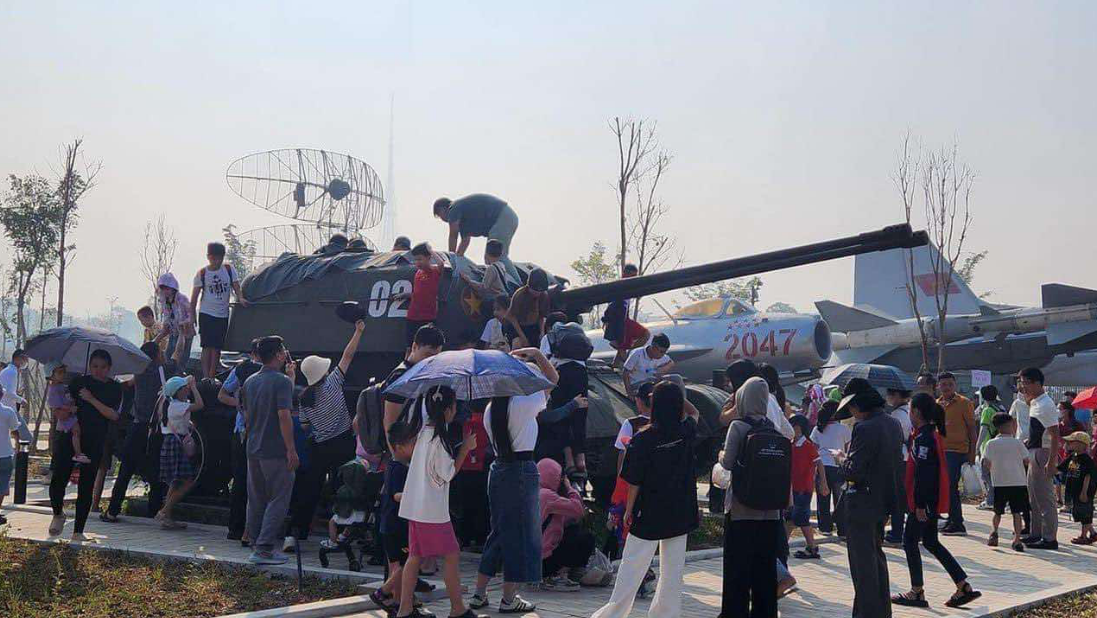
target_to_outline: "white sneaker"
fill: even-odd
[[[286,553],[293,553],[295,550],[295,537],[291,536],[285,536],[282,551]]]
[[[71,537],[71,542],[84,542],[88,541],[88,537],[87,537],[82,533],[76,533],[74,532]]]
[[[85,455],[86,454],[81,453],[76,455],[72,458],[74,462],[81,464],[90,464],[91,462],[90,458]]]
[[[981,511],[993,511],[994,509],[993,505],[989,504],[985,502],[981,502],[983,503],[978,504],[976,508]]]
[[[536,605],[525,600],[516,594],[513,599],[508,602],[504,599],[500,601],[499,609],[499,613],[509,614],[514,613],[525,613],[535,611]]]

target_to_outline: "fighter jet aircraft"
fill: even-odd
[[[667,320],[643,324],[652,334],[665,333],[672,343],[668,353],[676,364],[675,372],[693,381],[706,382],[712,378],[713,371],[722,370],[733,361],[744,358],[773,365],[786,378],[806,379],[814,375],[814,370],[824,365],[831,356],[831,331],[820,316],[761,312],[750,305],[734,298],[713,298],[688,305],[669,315]],[[593,358],[610,362],[616,353],[604,338],[601,330],[587,332],[595,346]]]
[[[934,342],[943,334],[949,342],[944,358],[949,369],[985,369],[997,374],[1013,373],[1027,366],[1046,366],[1052,373],[1047,380],[1090,378],[1073,384],[1097,382],[1097,368],[1088,362],[1083,370],[1073,354],[1097,348],[1097,291],[1058,284],[1047,284],[1042,287],[1042,308],[996,307],[979,300],[964,282],[954,277],[949,283],[948,314],[942,324],[938,319],[935,303],[936,281],[931,265],[938,251],[930,245],[914,249],[914,289],[927,336]],[[817,301],[816,307],[833,332],[834,363],[871,362],[895,365],[912,372],[922,365],[919,328],[908,297],[909,265],[906,250],[891,250],[855,258],[854,307],[830,301]]]

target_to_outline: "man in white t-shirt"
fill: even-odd
[[[1032,549],[1057,549],[1058,514],[1053,482],[1057,469],[1060,440],[1057,407],[1044,390],[1044,377],[1041,369],[1030,367],[1019,372],[1021,389],[1028,402],[1030,425],[1028,444],[1030,459],[1027,482],[1032,511],[1029,537],[1024,540],[1025,545]]]
[[[622,377],[626,391],[631,395],[635,394],[636,387],[643,382],[654,381],[670,372],[674,366],[674,362],[667,354],[671,343],[667,335],[661,333],[654,336],[649,345],[632,351],[625,362],[622,372]]]
[[[3,394],[0,398],[0,403],[18,411],[19,404],[26,404],[26,400],[19,395],[20,385],[20,371],[27,365],[28,357],[22,349],[16,349],[13,353],[11,361],[0,373],[0,389],[3,389]]]
[[[906,390],[889,388],[886,392],[886,400],[890,409],[888,415],[897,421],[902,429],[903,441],[900,446],[902,462],[906,462],[908,458],[908,448],[907,443],[913,432],[912,424],[910,418],[910,400],[913,392]],[[896,499],[893,504],[890,529],[884,538],[884,543],[889,546],[897,547],[902,545],[905,520],[907,507],[905,480],[905,464],[900,467],[896,476]]]
[[[202,348],[201,366],[205,378],[212,378],[221,370],[220,355],[223,348],[227,329],[231,294],[235,292],[238,302],[245,307],[247,302],[241,291],[238,273],[228,264],[224,262],[226,248],[222,243],[212,242],[207,245],[208,266],[201,268],[195,276],[191,298],[191,315],[196,317]]]

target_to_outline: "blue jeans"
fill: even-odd
[[[959,485],[961,478],[961,470],[963,465],[969,461],[967,453],[945,452],[948,471],[950,508],[947,522],[953,524],[963,524],[963,519],[961,499],[959,491]]]
[[[478,572],[489,577],[495,576],[502,564],[504,581],[508,583],[538,583],[542,581],[541,528],[539,500],[540,478],[534,461],[501,462],[497,460],[491,466],[488,482],[488,495],[491,518],[491,530],[484,547]]]

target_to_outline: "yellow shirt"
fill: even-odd
[[[973,402],[962,395],[957,394],[949,401],[939,398],[938,403],[944,408],[945,414],[946,435],[942,438],[946,452],[962,453],[968,454],[970,446],[970,432],[975,432],[975,412]]]
[[[146,343],[155,340],[161,329],[160,323],[154,323],[152,326],[144,328],[144,339],[143,343]],[[166,337],[160,341],[159,346],[162,352],[167,353],[167,347],[169,343],[169,339]]]

